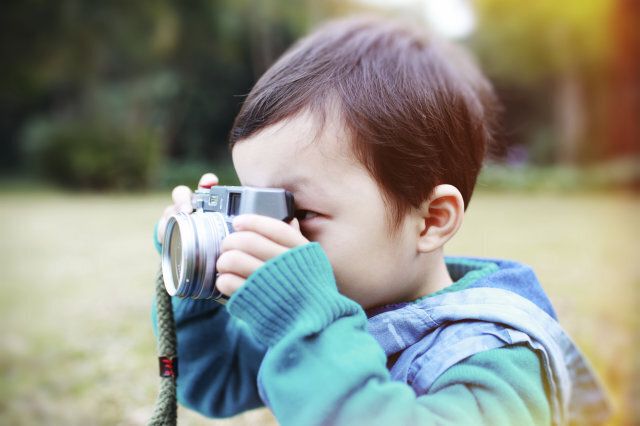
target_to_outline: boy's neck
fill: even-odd
[[[382,303],[363,307],[367,312],[376,312],[378,308],[404,303],[409,303],[417,300],[450,286],[453,282],[445,262],[443,251],[444,250],[440,249],[436,252],[426,253],[421,254],[415,260],[414,267],[408,268],[407,271],[411,270],[408,275],[404,276],[407,281],[402,281],[406,284],[405,291],[396,293],[394,298],[388,299]]]
[[[406,291],[401,293],[397,293],[395,298],[387,301],[384,305],[408,302],[412,302],[423,297],[443,289],[454,283],[449,273],[445,262],[443,250],[439,249],[433,252],[420,254],[415,261],[415,266],[409,276],[406,276],[407,282],[412,283],[405,287]]]
[[[419,294],[413,300],[423,297],[443,289],[454,283],[447,268],[442,247],[436,251],[428,254],[425,260],[425,267],[422,276],[422,283],[419,287]]]

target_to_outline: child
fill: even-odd
[[[209,300],[173,299],[179,354],[178,392],[181,403],[211,417],[226,417],[266,404],[282,425],[560,424],[602,422],[607,406],[584,360],[559,326],[551,304],[530,268],[510,261],[444,257],[443,246],[460,228],[492,131],[493,95],[489,84],[461,52],[398,24],[368,19],[351,19],[326,25],[294,46],[260,79],[247,98],[231,132],[232,157],[242,186],[285,188],[294,194],[297,216],[290,224],[258,215],[237,216],[234,222],[235,232],[223,241],[223,252],[217,261],[219,290],[231,297],[226,307]],[[190,191],[181,186],[174,191],[174,205],[167,208],[159,227],[161,233],[168,215],[177,210],[190,211]],[[215,175],[204,175],[201,187],[217,184]]]

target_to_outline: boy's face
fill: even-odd
[[[348,138],[337,119],[328,116],[320,134],[318,123],[310,113],[302,113],[294,117],[266,128],[262,131],[236,144],[232,152],[234,165],[243,186],[286,188],[293,193],[300,220],[300,227],[304,236],[310,240],[319,242],[325,251],[333,267],[339,289],[343,294],[359,303],[365,308],[416,298],[422,295],[419,275],[415,271],[417,228],[414,221],[405,219],[395,235],[389,235],[387,223],[388,208],[378,185],[351,152]]]

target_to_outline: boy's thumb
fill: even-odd
[[[295,229],[299,232],[301,232],[299,223],[298,219],[294,217],[289,223]]]

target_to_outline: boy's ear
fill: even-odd
[[[443,184],[435,187],[431,195],[428,200],[424,201],[419,210],[420,216],[418,243],[417,248],[419,252],[431,252],[441,247],[457,232],[461,225],[464,217],[464,202],[460,191],[454,186],[447,184]]]

